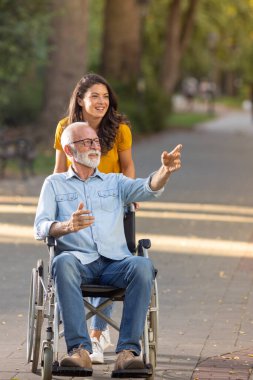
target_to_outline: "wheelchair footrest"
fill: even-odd
[[[146,378],[152,375],[153,371],[153,369],[151,365],[147,365],[144,369],[134,369],[116,370],[112,371],[111,377],[114,378]]]
[[[70,367],[65,367],[59,366],[56,362],[56,365],[54,362],[52,370],[52,374],[56,376],[61,376],[80,377],[85,377],[92,376],[93,370],[88,368]]]

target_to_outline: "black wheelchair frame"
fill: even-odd
[[[28,317],[27,342],[27,363],[31,362],[31,369],[33,373],[37,372],[39,361],[41,361],[41,372],[42,380],[51,380],[53,375],[81,377],[92,376],[92,370],[80,368],[62,367],[59,364],[59,339],[64,336],[64,330],[60,331],[61,325],[59,310],[55,294],[54,283],[51,274],[52,263],[55,255],[56,240],[50,236],[46,242],[49,253],[49,258],[47,278],[47,284],[44,278],[44,264],[42,260],[38,260],[36,268],[32,268]],[[155,370],[157,357],[158,337],[158,293],[157,282],[155,278],[148,311],[142,338],[142,355],[145,366],[145,369],[133,370],[126,370],[112,371],[111,377],[116,378],[147,378],[151,380],[155,379]],[[104,315],[102,311],[105,306],[115,301],[124,301],[124,297],[125,289],[121,289],[109,286],[93,285],[86,285],[81,287],[84,304],[87,310],[86,321],[96,314],[105,320],[111,326],[119,332],[119,325],[111,318]],[[150,240],[146,239],[139,240],[136,248],[135,233],[135,212],[134,205],[130,204],[125,214],[124,221],[125,234],[128,246],[131,253],[141,256],[148,257],[148,251],[151,246]],[[96,308],[86,299],[90,297],[106,297],[105,301]],[[41,334],[44,319],[47,319],[46,330],[46,337],[41,343]]]

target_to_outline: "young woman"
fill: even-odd
[[[70,99],[68,114],[65,118],[59,121],[56,130],[54,147],[56,150],[56,155],[54,173],[65,172],[70,164],[61,146],[61,135],[64,129],[70,124],[77,121],[87,121],[91,127],[95,130],[100,139],[102,156],[98,169],[104,173],[122,173],[127,176],[133,178],[135,177],[135,170],[132,155],[132,136],[130,128],[130,124],[126,117],[117,111],[118,106],[116,97],[112,89],[106,80],[102,77],[96,74],[91,73],[84,76],[77,84]],[[94,315],[91,324],[91,334],[93,353],[91,357],[93,363],[104,363],[103,351],[110,343],[109,333],[106,322]],[[112,311],[112,305],[103,310],[106,315],[110,316]],[[102,299],[98,298],[94,298],[92,302],[95,306],[99,305]]]

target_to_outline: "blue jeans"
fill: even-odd
[[[83,265],[73,254],[64,252],[54,258],[52,271],[56,289],[56,294],[64,326],[64,333],[68,352],[81,344],[87,351],[92,352],[92,348],[90,338],[88,332],[82,295],[80,288],[81,284],[96,284],[109,285],[126,289],[118,342],[116,349],[116,354],[124,349],[131,350],[139,355],[141,350],[140,341],[143,332],[147,310],[149,305],[154,276],[154,269],[151,261],[147,258],[135,256],[131,256],[119,261],[108,259],[102,256],[91,264]]]

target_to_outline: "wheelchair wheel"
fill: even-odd
[[[53,357],[53,351],[51,347],[46,347],[48,346],[44,347],[42,355],[43,356],[42,365],[41,376],[42,380],[50,380],[52,379],[52,375]]]
[[[155,282],[154,290],[151,297],[151,299],[150,308],[148,318],[149,326],[148,331],[149,329],[149,361],[153,368],[153,372],[154,372],[154,371],[157,364],[157,360],[158,338],[158,299],[157,284],[155,280]],[[150,379],[154,379],[154,373],[153,374],[153,376],[148,378]]]
[[[36,373],[38,365],[40,349],[41,333],[41,329],[42,327],[44,314],[43,309],[43,287],[40,278],[43,278],[43,261],[38,259],[37,265],[37,269],[33,268],[32,272],[30,292],[29,306],[28,319],[27,342],[27,362],[32,361],[32,372]],[[38,275],[40,270],[40,276]]]

